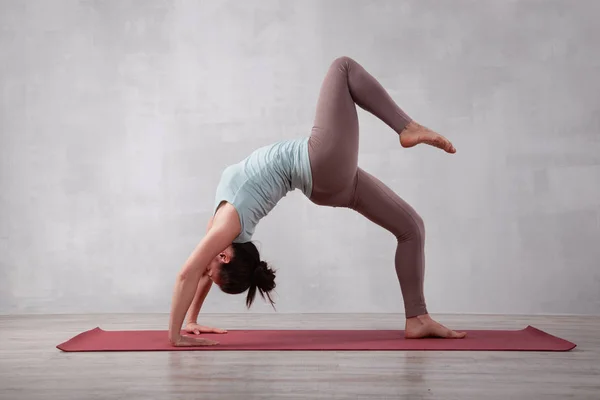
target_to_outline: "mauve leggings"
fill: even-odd
[[[315,120],[309,141],[309,152],[313,181],[313,189],[310,200],[319,205],[350,208],[392,233],[398,239],[395,257],[395,268],[400,284],[407,318],[427,313],[423,290],[424,274],[424,242],[425,234],[423,220],[412,207],[378,179],[358,167],[359,125],[355,104],[373,114],[389,126],[399,135],[411,120],[398,106],[376,79],[355,61],[347,57],[340,57],[332,63],[322,84],[318,101]]]

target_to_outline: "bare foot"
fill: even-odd
[[[443,136],[413,121],[411,121],[400,134],[400,143],[403,147],[408,148],[415,146],[418,144],[423,143],[439,148],[449,153],[456,153],[456,150],[450,141]]]
[[[405,338],[410,339],[414,339],[431,337],[444,338],[461,339],[466,336],[466,332],[457,332],[449,329],[435,321],[427,314],[426,314],[415,317],[406,319]]]

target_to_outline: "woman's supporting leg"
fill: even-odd
[[[423,221],[416,211],[387,186],[374,176],[359,168],[357,172],[357,179],[356,188],[349,208],[358,212],[376,224],[387,230],[397,238],[397,246],[395,256],[395,267],[404,300],[405,313],[407,318],[415,317],[419,315],[427,314],[423,288],[424,280],[424,269],[425,257],[424,252],[425,230]]]
[[[400,135],[400,142],[405,148],[420,143],[440,144],[446,151],[454,150],[446,139],[414,122],[400,109],[385,90],[361,65],[346,57],[341,57],[331,64],[321,88],[314,125],[309,142],[309,151],[313,180],[312,202],[321,205],[352,208],[395,235],[398,241],[395,260],[396,270],[403,295],[407,319],[406,332],[407,337],[441,336],[446,337],[460,337],[460,335],[438,324],[428,316],[423,291],[424,269],[424,228],[422,220],[414,210],[396,194],[381,182],[358,167],[359,124],[355,104],[375,115]]]
[[[466,334],[456,332],[449,329],[431,319],[428,314],[424,294],[424,274],[425,256],[424,252],[425,232],[423,220],[413,208],[382,182],[362,169],[358,168],[356,178],[356,184],[349,206],[373,222],[392,233],[397,238],[397,246],[395,256],[395,268],[400,285],[404,302],[405,313],[407,318],[405,334],[409,338],[418,338],[432,336],[452,338],[462,338]]]

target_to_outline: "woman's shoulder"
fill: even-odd
[[[232,224],[240,230],[241,228],[240,217],[238,211],[234,205],[227,201],[222,201],[218,206],[212,220],[212,227],[230,225]]]

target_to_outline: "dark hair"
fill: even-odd
[[[244,243],[232,243],[233,252],[233,256],[229,263],[222,263],[220,270],[220,278],[221,282],[220,287],[223,292],[231,294],[238,294],[248,290],[246,301],[247,309],[253,303],[257,289],[263,299],[268,300],[274,308],[274,302],[270,296],[269,292],[275,288],[275,271],[268,266],[266,262],[260,260],[260,255],[255,245],[251,242]]]

